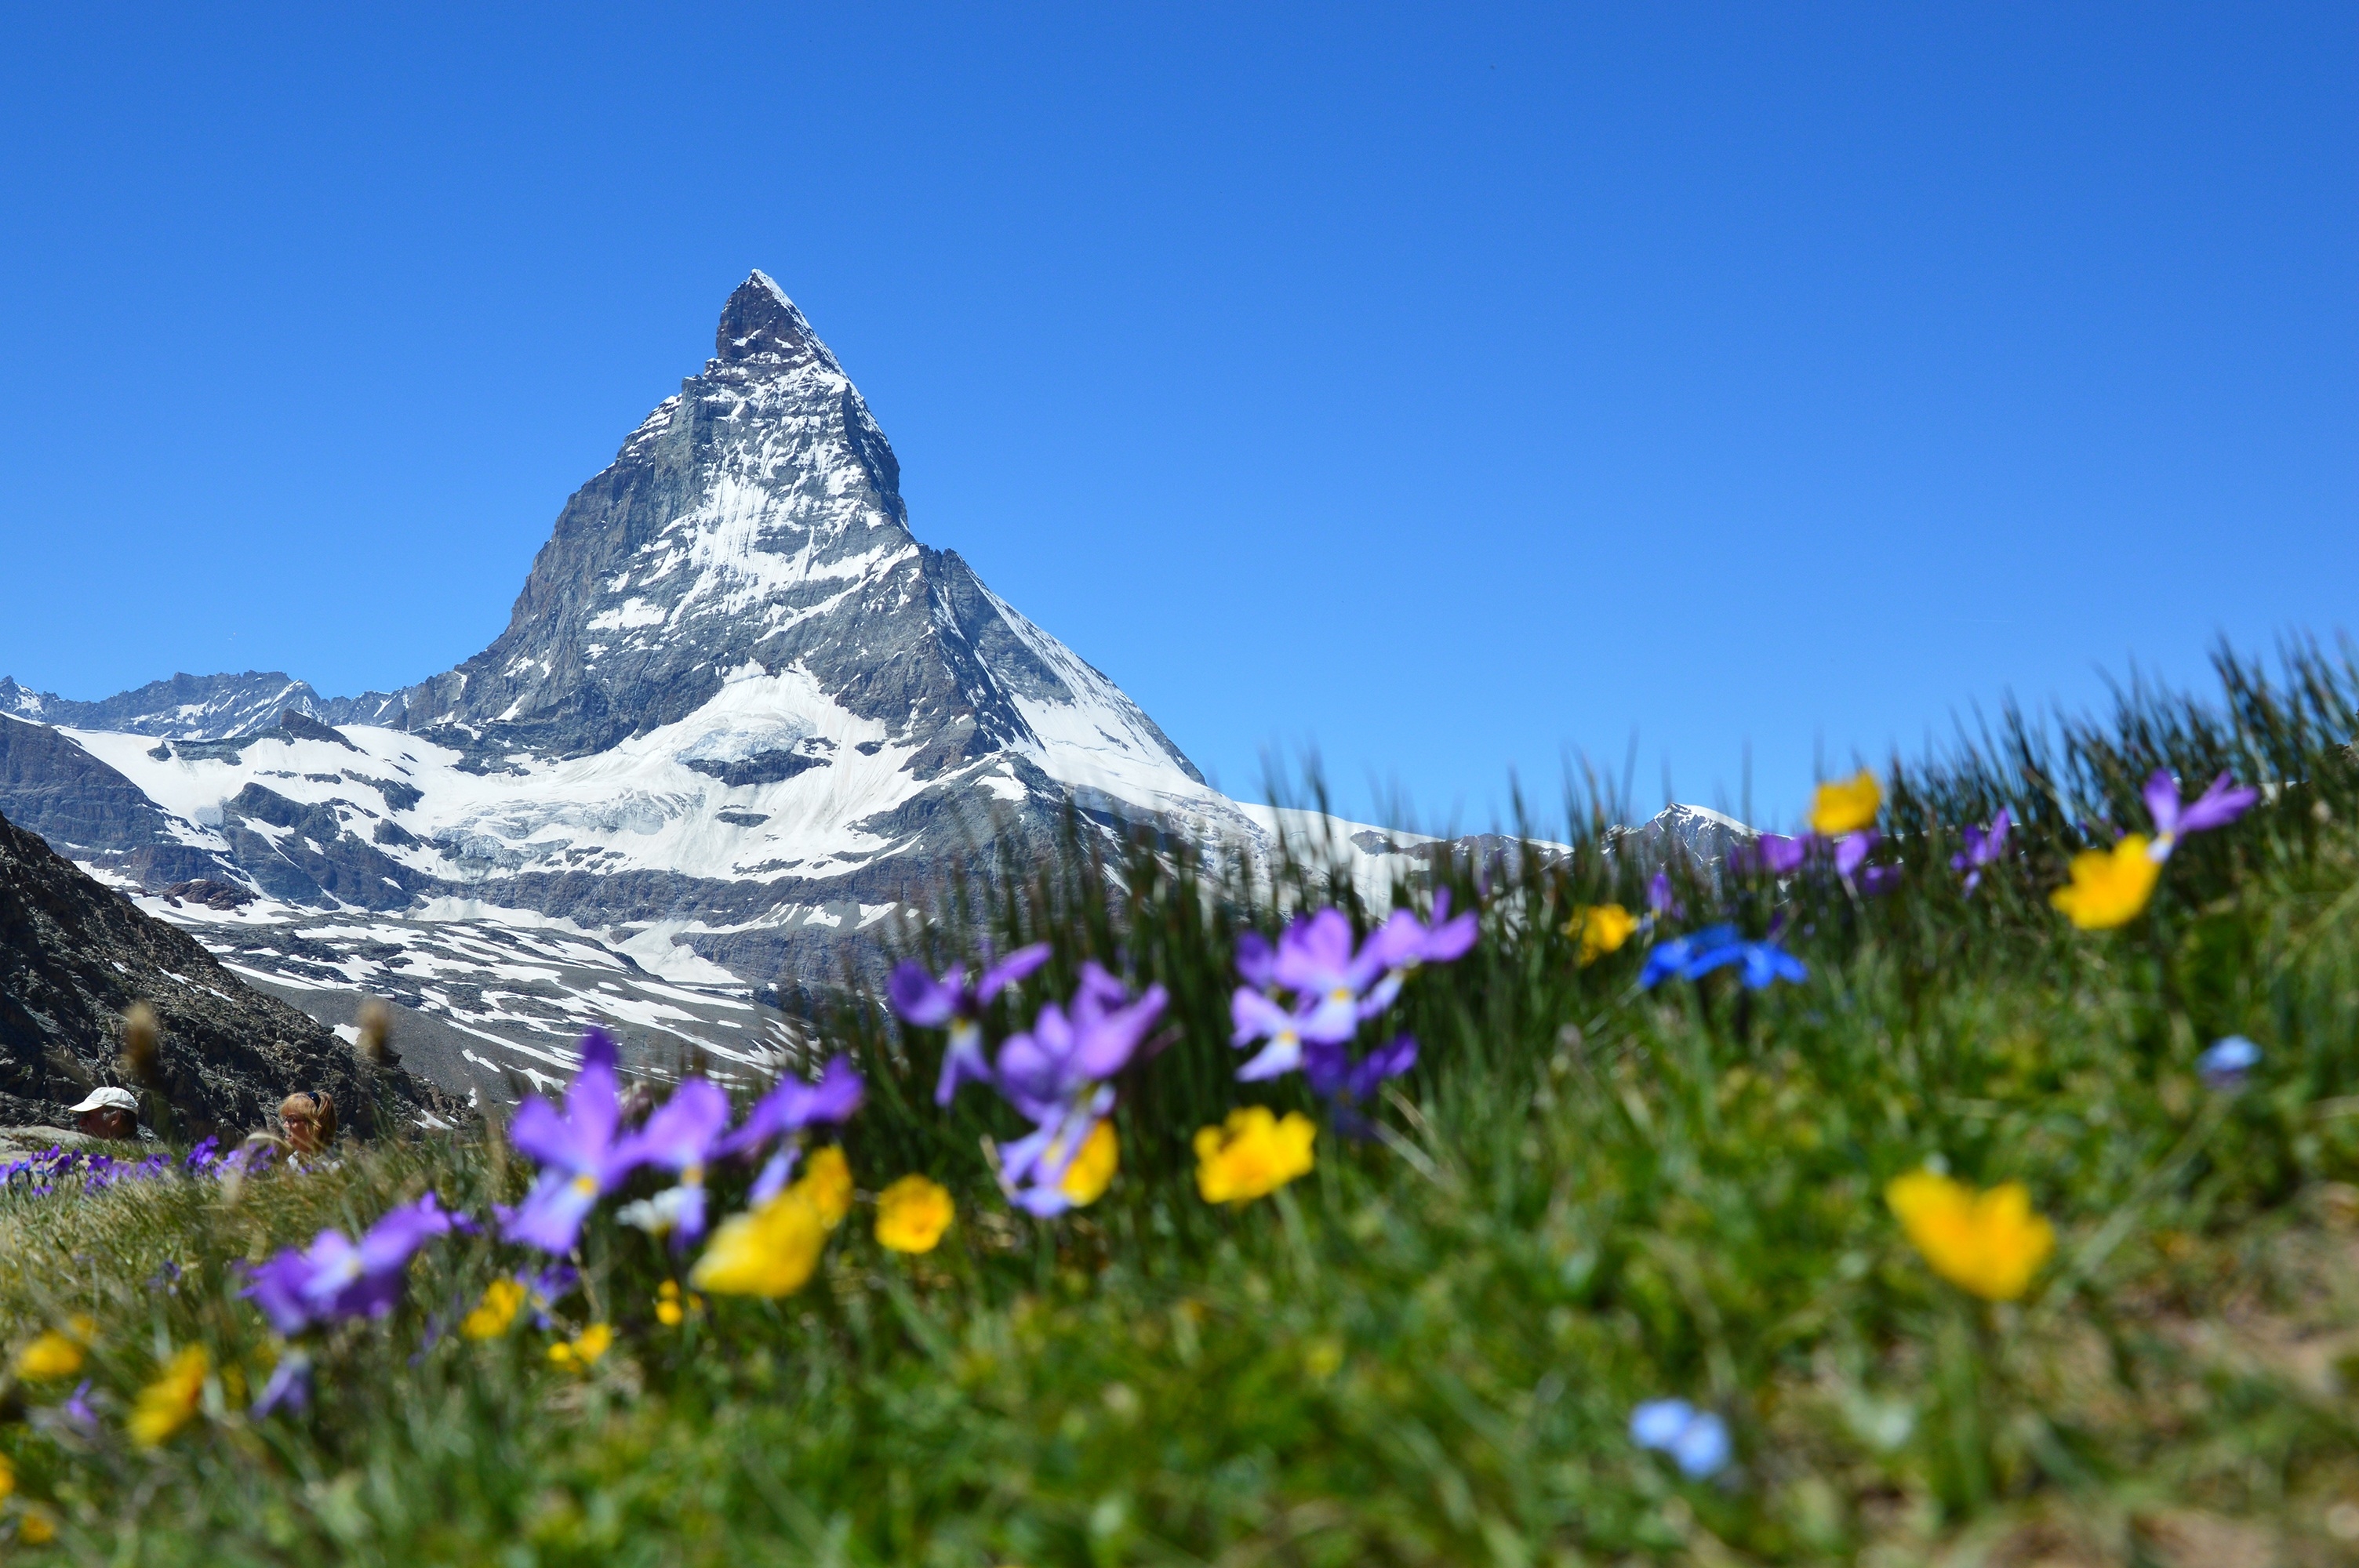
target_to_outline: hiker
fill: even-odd
[[[278,1110],[287,1141],[298,1154],[316,1155],[323,1152],[333,1140],[337,1130],[336,1111],[332,1098],[324,1092],[297,1093],[287,1095]]]
[[[86,1137],[110,1141],[133,1139],[138,1133],[139,1100],[132,1091],[121,1087],[104,1087],[92,1089],[81,1102],[68,1108],[77,1117],[76,1129]]]

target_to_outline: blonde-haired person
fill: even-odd
[[[319,1156],[333,1142],[337,1130],[336,1110],[332,1098],[322,1090],[310,1093],[298,1092],[288,1095],[277,1108],[287,1143],[298,1155]]]

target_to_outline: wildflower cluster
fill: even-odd
[[[2195,801],[2182,802],[2176,781],[2163,769],[2148,778],[2142,793],[2156,829],[2152,837],[2136,833],[2124,834],[2109,849],[2089,849],[2075,856],[2070,866],[2071,882],[2051,893],[2051,903],[2081,929],[2111,929],[2126,924],[2145,910],[2158,884],[2161,870],[2184,835],[2222,827],[2234,820],[2259,798],[2256,789],[2235,786],[2227,773],[2220,774]]]
[[[553,1410],[572,1413],[627,1390],[660,1388],[657,1357],[701,1354],[716,1336],[825,1321],[880,1270],[906,1315],[1003,1248],[1013,1228],[997,1214],[974,1229],[992,1243],[961,1250],[961,1197],[947,1169],[854,1173],[866,1142],[842,1143],[873,1088],[842,1055],[749,1099],[690,1076],[660,1098],[625,1090],[614,1040],[592,1030],[570,1083],[518,1105],[506,1132],[530,1172],[477,1216],[414,1184],[353,1218],[241,1266],[236,1289],[261,1349],[235,1350],[234,1332],[103,1345],[93,1319],[46,1303],[7,1339],[8,1390],[37,1432],[94,1441],[107,1420],[130,1444],[154,1448],[199,1423],[335,1413],[332,1381],[314,1371],[374,1343],[412,1351],[397,1316],[408,1297],[427,1297],[418,1351],[524,1368]],[[963,1094],[998,1119],[983,1156],[1007,1209],[1036,1221],[1042,1281],[1163,1209],[1150,1203],[1096,1226],[1072,1217],[1171,1157],[1191,1158],[1194,1195],[1248,1260],[1257,1203],[1275,1195],[1288,1264],[1414,1218],[1406,1206],[1370,1202],[1336,1225],[1281,1195],[1335,1152],[1321,1132],[1386,1141],[1358,1154],[1339,1184],[1396,1161],[1416,1164],[1440,1213],[1502,1174],[1448,1144],[1447,1094],[1416,1104],[1397,1085],[1463,1011],[1487,1029],[1516,1010],[1426,1006],[1419,972],[1473,953],[1482,922],[1446,889],[1371,924],[1339,907],[1314,907],[1235,938],[1233,974],[1175,1004],[1150,939],[1104,963],[1035,945],[939,974],[903,963],[885,991],[905,1026],[943,1033],[940,1065],[919,1084],[918,1131]],[[1542,940],[1515,959],[1593,1005],[1604,961],[1625,1012],[1585,1048],[1563,1011],[1533,1006],[1566,1054],[1549,1092],[1622,1070],[1615,1100],[1639,1126],[1653,1102],[1640,1059],[1649,1030],[1701,1026],[1697,1038],[1746,1054],[1745,1071],[1704,1080],[1714,1114],[1775,1141],[1778,1116],[1756,1111],[1768,1079],[1815,1071],[1773,1061],[1787,1022],[1851,1011],[1851,995],[1781,999],[1841,964],[1840,934],[1896,927],[1919,902],[1864,903],[1901,884],[1911,836],[1878,833],[1883,790],[1867,773],[1821,787],[1805,832],[1754,841],[1730,881],[1655,869],[1632,903],[1580,903],[1560,926],[1571,951]],[[2069,1270],[2055,1268],[2064,1238],[2038,1200],[2057,1178],[2034,1162],[2010,1181],[2004,1136],[1968,1180],[1925,1147],[1864,1130],[1832,1181],[1855,1188],[1891,1253],[1879,1267],[1853,1227],[1807,1257],[1829,1268],[1838,1244],[1861,1292],[1897,1284],[1902,1309],[1959,1326],[1968,1352],[2048,1316],[2093,1281],[2094,1247],[2076,1238]],[[1780,1418],[1717,1360],[1674,1346],[1675,1384],[1621,1394],[1611,1430],[1644,1489],[1680,1488],[1695,1517],[1774,1486],[1777,1463],[1753,1457]],[[2235,818],[2256,796],[2223,777],[2190,802],[2160,774],[2144,791],[2156,831],[2082,854],[2053,904],[2080,928],[2120,925],[2146,907],[2178,842]],[[0,1192],[33,1195],[256,1171],[267,1150],[223,1158],[209,1144],[180,1159],[49,1152],[0,1165]],[[1512,1225],[1539,1237],[1548,1278],[1582,1292],[1610,1242],[1576,1233],[1614,1224],[1527,1185]],[[2022,905],[1982,890],[2027,862],[2024,828],[2004,809],[1940,848],[1954,879],[1995,917]],[[1328,1322],[1276,1362],[1354,1400],[1383,1380],[1363,1372],[1357,1327]],[[2235,1124],[2229,1100],[2266,1060],[2253,1040],[2227,1034],[2192,1058],[2192,1075],[2214,1093],[2196,1129]],[[875,1249],[797,1313],[756,1314],[724,1299],[805,1292],[862,1212]],[[1197,1115],[1160,1114],[1179,1076],[1147,1065],[1224,1004],[1226,1023],[1189,1043],[1187,1092],[1220,1096]],[[1656,1280],[1664,1303],[1715,1298],[1712,1271],[1666,1248]],[[1092,1385],[1074,1419],[1129,1421],[1139,1405],[1125,1381]],[[10,1471],[0,1472],[0,1538],[32,1542],[52,1516],[6,1499]],[[1704,988],[1696,1010],[1634,1005],[1644,993],[1680,979]],[[1483,893],[1483,918],[1505,936],[1531,911]],[[1191,1344],[1202,1317],[1184,1297],[1169,1317],[1173,1349]],[[1512,1145],[1532,1164],[1562,1129],[1538,1121]],[[142,1383],[89,1396],[120,1357],[140,1366]],[[1305,1109],[1250,1099],[1298,1073]],[[1863,1432],[1892,1424],[1864,1395],[1840,1416]],[[1429,1249],[1437,1315],[1451,1281],[1444,1247]],[[1552,922],[1572,873],[1538,884]],[[974,1159],[963,1137],[941,1140],[943,1165]],[[1257,1261],[1245,1299],[1263,1301],[1272,1275]],[[949,1240],[955,1257],[942,1265],[908,1266]],[[1745,1022],[1716,1040],[1719,1000]],[[1882,1056],[1860,1054],[1840,1071],[1875,1075]],[[1517,1108],[1479,1084],[1484,1115]],[[1864,965],[1841,979],[1873,997]],[[2184,1105],[2184,1068],[2165,1083]],[[466,1287],[428,1286],[464,1269]],[[1482,991],[1459,976],[1455,1000]]]
[[[209,1136],[179,1158],[161,1151],[133,1160],[122,1159],[100,1151],[70,1150],[60,1145],[0,1163],[0,1192],[42,1197],[60,1191],[90,1194],[126,1182],[147,1182],[176,1174],[217,1176],[261,1169],[270,1162],[274,1152],[268,1144],[239,1149],[225,1156],[219,1154],[217,1141]]]
[[[1329,1102],[1340,1128],[1358,1133],[1371,1126],[1356,1107],[1372,1098],[1381,1083],[1408,1072],[1418,1060],[1418,1042],[1404,1032],[1360,1054],[1352,1048],[1359,1034],[1394,1003],[1410,972],[1424,965],[1452,962],[1472,948],[1478,926],[1472,912],[1452,917],[1447,888],[1437,891],[1429,921],[1399,908],[1355,947],[1349,919],[1332,908],[1296,918],[1273,947],[1259,933],[1248,932],[1238,939],[1235,966],[1245,982],[1232,994],[1233,1045],[1262,1047],[1236,1073],[1240,1082],[1266,1080],[1300,1070],[1314,1093]]]
[[[1011,1206],[1048,1219],[1097,1201],[1120,1169],[1121,1145],[1113,1121],[1121,1075],[1153,1051],[1169,997],[1158,983],[1137,994],[1093,960],[1083,961],[1071,1003],[1045,1002],[1029,1028],[1010,1034],[993,1058],[985,1049],[982,1020],[989,1000],[1046,963],[1046,946],[1020,948],[970,985],[963,968],[938,979],[905,961],[891,977],[887,997],[905,1023],[951,1032],[936,1098],[944,1106],[969,1082],[989,1087],[1032,1127],[1030,1133],[992,1145],[995,1176]],[[1372,1127],[1359,1107],[1417,1062],[1418,1042],[1405,1032],[1361,1050],[1358,1038],[1391,1007],[1413,970],[1461,957],[1476,940],[1478,923],[1471,912],[1451,917],[1449,891],[1437,892],[1430,919],[1402,908],[1361,939],[1342,910],[1328,908],[1298,916],[1274,943],[1256,931],[1240,936],[1234,956],[1242,983],[1231,996],[1234,1047],[1259,1047],[1235,1074],[1240,1082],[1262,1082],[1299,1071],[1344,1130],[1357,1133]],[[1207,1202],[1233,1205],[1264,1196],[1311,1169],[1315,1127],[1305,1116],[1248,1106],[1195,1134],[1199,1191]],[[880,1198],[879,1239],[897,1249],[920,1250],[947,1221],[949,1195],[924,1179],[912,1176]]]

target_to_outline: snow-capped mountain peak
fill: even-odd
[[[796,363],[811,361],[840,375],[841,366],[784,290],[765,273],[756,268],[733,293],[724,307],[716,332],[716,360],[729,363]]]

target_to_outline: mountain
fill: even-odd
[[[1114,683],[992,592],[959,554],[924,546],[911,533],[892,448],[840,363],[783,290],[757,271],[723,305],[712,358],[629,433],[614,460],[567,500],[499,637],[475,657],[406,690],[332,700],[281,673],[176,678],[86,704],[0,681],[1,807],[173,919],[191,923],[247,974],[289,987],[321,985],[322,953],[351,986],[391,989],[485,1039],[530,1044],[579,1028],[582,1010],[636,986],[690,984],[712,994],[875,967],[877,927],[941,889],[954,871],[1049,853],[1073,802],[1093,833],[1139,823],[1264,857],[1285,814],[1231,803]],[[505,933],[466,958],[463,982],[429,987],[438,932],[468,921]],[[1411,835],[1371,852],[1340,842],[1369,878],[1411,869]],[[550,931],[573,944],[571,979],[547,979],[546,958],[515,949]],[[668,1026],[710,1044],[736,1044],[701,1013]]]
[[[375,1096],[352,1050],[319,1022],[240,982],[189,935],[150,916],[77,869],[34,835],[0,819],[0,1119],[13,1124],[67,1125],[67,1108],[96,1084],[114,1081],[123,1012],[136,1001],[148,1001],[159,1017],[160,1086],[188,1133],[234,1136],[266,1125],[266,1114],[292,1089],[325,1089],[353,1126],[366,1131],[375,1119]],[[453,1108],[397,1067],[378,1077],[386,1109],[407,1118],[429,1118]]]

